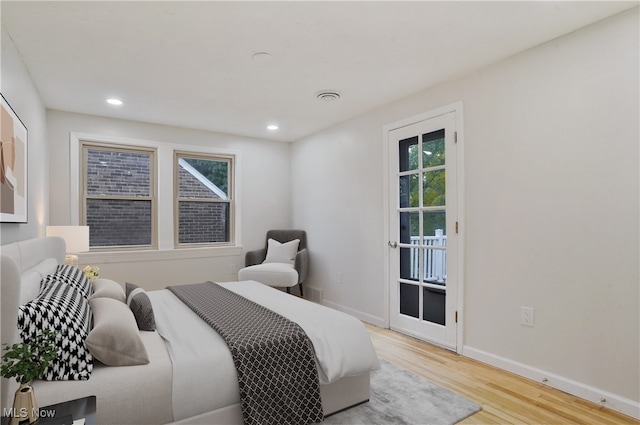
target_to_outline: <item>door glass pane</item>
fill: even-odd
[[[424,249],[423,254],[423,265],[424,263],[423,277],[424,281],[432,284],[436,284],[444,286],[446,283],[446,251],[442,249]]]
[[[425,288],[423,290],[423,320],[441,325],[445,325],[445,311],[446,293],[444,290],[433,288]]]
[[[435,170],[422,173],[423,182],[423,207],[436,206],[445,206],[445,169]]]
[[[422,151],[423,157],[423,168],[445,165],[445,140],[444,138],[445,134],[444,129],[423,135]]]
[[[434,247],[434,249],[426,249],[424,259],[424,273],[423,277],[424,281],[435,284],[446,285],[446,211],[423,211],[423,227],[424,233],[423,240],[423,244],[429,247]]]
[[[446,241],[446,212],[443,210],[439,211],[423,211],[423,230],[425,238],[432,237],[444,237]],[[445,246],[444,242],[442,245]],[[428,245],[430,244],[424,243]]]
[[[418,151],[419,153],[418,145],[418,135],[410,138],[399,141],[399,171],[402,172],[411,170],[415,170],[419,167],[418,158],[419,160]]]
[[[418,207],[419,203],[419,188],[418,173],[414,174],[399,177],[399,204],[400,208],[414,207]]]
[[[419,318],[419,286],[404,283],[400,283],[400,314],[402,314],[417,318]]]
[[[419,248],[399,248],[400,260],[400,277],[401,279],[418,281],[419,275]]]
[[[400,238],[400,243],[407,244],[419,244],[419,223],[420,213],[416,211],[414,212],[400,212],[399,230]]]

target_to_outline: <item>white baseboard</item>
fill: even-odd
[[[632,417],[640,420],[640,402],[632,400],[610,392],[549,372],[468,346],[464,346],[461,353],[462,355],[513,373],[567,393]],[[328,300],[322,300],[322,304],[351,315],[361,320],[383,328],[388,327],[383,318],[371,315]]]
[[[464,345],[462,353],[465,356],[524,377],[544,384],[589,401],[632,417],[640,420],[640,402],[629,399],[588,385],[574,380],[551,373],[505,358]]]
[[[343,312],[351,315],[365,322],[370,323],[379,327],[386,328],[387,326],[383,318],[381,318],[344,306],[340,304],[325,300],[321,303],[326,306]]]

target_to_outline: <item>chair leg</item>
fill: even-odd
[[[303,298],[304,297],[302,284],[300,282],[299,286],[300,292],[300,296]]]

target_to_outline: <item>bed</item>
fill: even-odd
[[[230,353],[221,337],[168,290],[148,291],[158,328],[153,332],[138,331],[148,355],[148,364],[129,366],[107,366],[95,361],[89,380],[51,381],[36,380],[33,385],[39,406],[44,406],[92,395],[97,396],[97,416],[99,424],[243,424],[236,373]],[[315,351],[323,411],[325,416],[367,401],[369,397],[369,373],[380,366],[371,342],[362,323],[349,315],[297,298],[255,281],[220,283],[222,287],[249,299],[297,323],[311,339]],[[38,295],[41,279],[64,261],[65,245],[61,238],[50,237],[32,239],[1,246],[1,338],[3,344],[18,342],[17,318],[19,306]],[[2,378],[2,407],[10,407],[17,384]]]

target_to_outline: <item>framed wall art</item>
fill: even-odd
[[[28,197],[27,172],[27,157],[28,149],[27,129],[1,94],[0,114],[0,222],[7,223],[27,223],[27,201]]]

